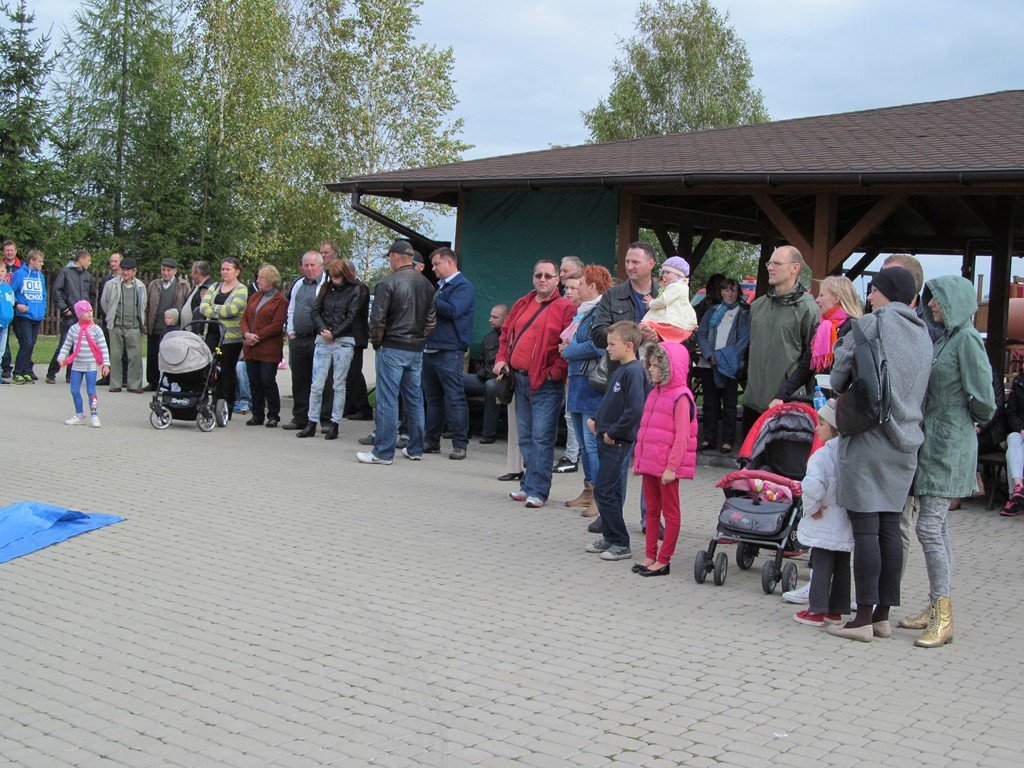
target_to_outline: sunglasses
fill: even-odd
[[[540,279],[549,280],[554,279],[558,276],[555,274],[550,274],[539,272],[534,274],[534,279]]]

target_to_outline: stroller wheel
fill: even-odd
[[[728,559],[725,552],[721,552],[715,556],[713,570],[714,585],[719,586],[725,583],[728,569]]]
[[[775,574],[775,567],[774,560],[766,560],[762,568],[761,579],[762,589],[767,594],[773,594],[778,580]]]
[[[216,426],[222,428],[227,426],[229,413],[228,412],[228,405],[225,399],[217,399],[214,408],[214,414]]]
[[[700,550],[696,556],[694,566],[694,578],[697,583],[701,584],[705,582],[708,571],[708,553],[704,550]]]
[[[739,543],[737,547],[736,556],[736,563],[741,570],[747,570],[751,568],[757,556],[757,547],[753,545],[749,545],[744,543]]]
[[[796,588],[798,581],[798,571],[797,566],[791,562],[785,565],[782,570],[782,588],[785,593],[791,591]]]
[[[214,414],[208,405],[201,405],[198,410],[196,421],[197,427],[204,432],[210,432],[214,430],[216,426],[216,419]]]
[[[171,425],[172,417],[170,411],[166,408],[162,406],[156,406],[151,410],[150,417],[150,423],[155,429],[162,430],[167,428]]]

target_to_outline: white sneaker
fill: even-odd
[[[804,586],[794,590],[786,592],[784,592],[782,596],[785,601],[796,604],[809,604],[810,580],[808,580]]]
[[[90,423],[93,428],[100,428],[102,425],[98,415],[92,415],[90,419]]]
[[[406,458],[413,461],[419,461],[423,458],[419,455],[414,455],[409,452],[407,447],[402,447],[401,454]]]
[[[356,458],[360,463],[369,464],[373,464],[388,465],[392,464],[392,460],[384,460],[379,458],[371,452],[359,452],[356,454]]]
[[[72,426],[81,425],[85,425],[87,422],[85,415],[76,415],[64,421],[64,424]]]

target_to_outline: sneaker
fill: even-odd
[[[93,414],[90,419],[90,423],[91,427],[96,428],[100,428],[102,425],[98,415]]]
[[[38,377],[34,372],[30,371],[27,375],[30,380],[34,382],[38,381]]]
[[[564,454],[553,468],[553,472],[558,473],[573,473],[578,471],[578,461],[570,461]]]
[[[629,546],[612,546],[605,551],[601,553],[601,559],[609,561],[615,561],[628,559],[632,559],[633,555]]]
[[[1004,517],[1015,517],[1021,515],[1021,504],[1014,501],[1012,496],[1006,503],[1002,510],[1000,510],[999,514]]]
[[[794,614],[793,618],[795,622],[811,626],[822,627],[825,625],[825,614],[819,613],[813,613],[808,610],[803,610]]]
[[[796,604],[809,604],[810,580],[802,587],[788,592],[784,592],[782,596],[785,601]]]
[[[425,443],[424,447],[423,452],[429,454],[440,454],[440,445],[431,443]]]
[[[399,434],[396,444],[396,447],[405,449],[404,448],[409,444],[410,440],[409,435]]]
[[[17,385],[23,385],[32,383],[32,380],[28,376],[24,375],[14,375],[13,378],[13,383]]]
[[[56,384],[56,381],[54,376],[46,376],[45,379],[45,383],[48,384]]]
[[[375,439],[375,433],[372,433],[364,437],[358,438],[357,442],[361,445],[374,445]]]
[[[0,379],[6,383],[10,383],[12,380],[12,371],[3,371],[0,375]]]
[[[87,422],[85,415],[76,415],[64,421],[65,424],[70,426],[85,425]]]
[[[546,502],[538,497],[528,496],[525,502],[525,507],[535,509],[542,508]]]
[[[602,553],[608,550],[613,546],[610,542],[603,538],[601,538],[589,544],[585,548],[585,552],[590,553]]]
[[[448,457],[451,460],[464,460],[467,456],[467,449],[463,447],[461,448],[454,448]]]
[[[401,454],[406,458],[413,461],[421,461],[422,456],[418,455],[414,455],[409,452],[407,447],[403,447],[401,450]]]
[[[243,402],[239,402],[234,405],[233,410],[234,413],[243,414],[247,414],[250,412],[250,408],[249,404]]]
[[[524,502],[527,500],[528,496],[526,492],[520,488],[514,491],[509,492],[509,498],[517,502]]]
[[[360,463],[369,464],[391,465],[393,460],[383,460],[371,452],[359,452],[356,454],[356,458]]]

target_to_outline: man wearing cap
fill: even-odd
[[[110,352],[110,392],[120,392],[123,379],[122,360],[122,351],[126,351],[128,359],[128,392],[143,393],[143,380],[141,340],[145,324],[147,304],[147,288],[136,276],[137,265],[135,259],[129,257],[122,260],[120,278],[108,281],[100,301],[111,339]]]
[[[179,324],[183,330],[193,320],[202,320],[203,316],[199,312],[199,308],[206,292],[213,283],[211,266],[208,262],[200,260],[192,263],[191,276],[193,287],[180,311]],[[195,327],[196,331],[203,335],[203,327]]]
[[[54,298],[60,321],[60,338],[46,373],[46,383],[53,384],[57,373],[61,367],[56,358],[70,328],[78,321],[73,306],[78,302],[84,300],[93,303],[95,296],[95,286],[92,276],[88,270],[91,263],[91,254],[83,249],[75,253],[75,260],[60,271],[54,280],[51,292]],[[65,375],[66,380],[70,380],[70,368],[68,368]]]
[[[307,251],[302,257],[300,269],[302,277],[294,282],[290,291],[286,327],[288,338],[289,366],[291,370],[293,404],[291,421],[281,427],[286,430],[302,430],[307,426],[310,394],[312,382],[313,360],[316,333],[311,314],[320,287],[326,278],[322,255],[316,251]],[[329,421],[333,403],[333,391],[332,376],[327,376],[321,404],[321,421]]]
[[[147,289],[147,312],[145,326],[148,333],[146,363],[147,391],[156,391],[160,376],[157,353],[161,339],[166,330],[164,318],[167,311],[171,309],[180,310],[184,305],[190,290],[187,282],[177,275],[178,263],[174,258],[165,258],[161,261],[160,270],[161,276],[150,283]]]
[[[389,248],[388,259],[392,274],[380,281],[376,287],[369,322],[369,337],[376,351],[376,381],[377,404],[374,446],[372,451],[356,453],[357,461],[367,464],[391,464],[396,450],[399,417],[398,398],[401,393],[410,428],[409,444],[401,451],[406,458],[416,461],[420,460],[424,447],[424,414],[421,381],[423,354],[427,337],[434,329],[436,322],[433,285],[413,267],[414,250],[408,241],[398,240]]]
[[[820,320],[820,311],[812,297],[798,280],[804,263],[802,255],[797,248],[787,245],[774,250],[767,263],[769,291],[752,303],[749,314],[750,336],[748,366],[748,378],[743,397],[743,436],[747,433],[757,419],[777,396],[804,353],[811,345]]]

